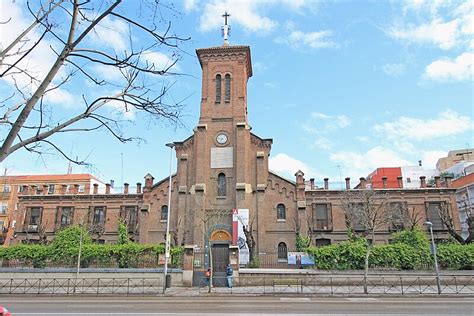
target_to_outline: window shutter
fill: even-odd
[[[26,210],[24,222],[24,232],[27,232],[29,223],[30,222],[31,214],[31,208],[29,207],[27,208],[26,209]]]
[[[55,226],[55,230],[59,230],[61,226],[62,210],[62,208],[61,207],[57,207],[56,210]]]
[[[127,219],[127,210],[125,206],[121,206],[120,210],[120,214],[119,216],[121,220],[126,221]]]

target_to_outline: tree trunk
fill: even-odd
[[[365,268],[364,275],[364,294],[368,294],[367,280],[369,267],[369,257],[373,246],[374,240],[375,231],[373,229],[371,236],[371,243],[369,243],[367,248],[366,253],[364,267]]]

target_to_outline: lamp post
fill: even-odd
[[[170,257],[170,237],[169,233],[170,227],[170,220],[171,202],[171,198],[172,176],[172,172],[171,174],[172,166],[172,157],[173,149],[176,145],[173,143],[167,143],[166,146],[170,148],[169,169],[169,179],[168,202],[168,206],[166,226],[165,255],[164,275],[163,286],[163,293],[165,293],[168,274],[168,261]]]
[[[437,255],[436,246],[434,240],[433,234],[433,230],[432,226],[433,226],[432,222],[428,221],[427,220],[424,224],[428,226],[430,231],[431,242],[432,254],[433,252],[435,267],[437,284],[438,294],[441,294],[441,288],[439,272],[438,264],[437,259]]]

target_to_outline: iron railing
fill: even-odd
[[[328,276],[293,276],[289,275],[281,276],[257,276],[253,274],[248,276],[242,275],[233,278],[233,287],[211,287],[211,293],[231,294],[276,295],[372,295],[438,295],[436,276],[422,275],[397,275],[369,276],[367,280],[367,293],[364,293],[363,275]],[[17,295],[25,294],[34,295],[154,295],[162,293],[163,287],[163,278],[158,277],[142,278],[89,278],[85,277],[73,278],[30,278],[0,278],[0,295],[8,294]],[[474,275],[444,275],[440,277],[441,289],[441,295],[453,295],[474,296]],[[207,280],[203,278],[195,282],[193,291],[199,294],[208,293]],[[226,281],[223,276],[219,282],[212,283],[227,285]],[[175,288],[175,293],[179,293],[179,288]],[[186,289],[187,296],[190,290]]]
[[[364,292],[364,279],[362,275],[340,276],[309,276],[301,277],[288,275],[282,276],[271,276],[259,277],[254,275],[248,276],[241,275],[233,278],[233,288],[221,288],[217,287],[211,288],[211,292],[238,294],[293,294],[312,295],[316,294],[327,295],[424,295],[438,295],[437,281],[435,276],[398,275],[389,276],[369,276],[367,279],[367,293]],[[474,295],[474,275],[444,275],[440,277],[441,289],[441,295]],[[199,284],[199,292],[202,293],[208,292],[208,288],[204,285],[208,283],[203,279]]]

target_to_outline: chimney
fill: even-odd
[[[383,176],[382,179],[383,184],[383,188],[387,188],[387,182],[388,178],[385,176]]]
[[[144,177],[145,179],[145,188],[144,186],[145,190],[143,191],[150,191],[153,185],[153,183],[154,177],[150,174],[149,173]]]
[[[106,183],[106,187],[105,194],[110,194],[111,183],[110,185],[110,183]]]
[[[314,184],[315,180],[314,178],[310,178],[310,184],[311,190],[314,190],[315,188]]]
[[[346,186],[346,190],[350,190],[350,177],[346,177],[345,180]]]
[[[73,193],[76,194],[80,193],[79,192],[79,184],[74,184],[74,189]]]
[[[329,179],[328,178],[324,178],[324,189],[327,190],[329,189],[329,185],[328,181]]]
[[[61,185],[61,189],[60,194],[63,195],[67,194],[67,186],[68,185],[65,184]]]
[[[402,176],[398,176],[397,179],[398,184],[398,188],[401,188],[399,189],[403,188],[403,178]]]
[[[444,176],[445,182],[445,184],[447,188],[451,188],[452,186],[452,177],[453,179],[452,175],[448,174]]]
[[[425,188],[426,186],[426,177],[424,176],[420,176],[420,188]]]
[[[122,193],[127,194],[129,193],[129,184],[128,183],[124,183],[124,192]]]
[[[440,176],[436,176],[434,177],[435,183],[435,187],[438,188],[441,186],[440,183]]]
[[[140,183],[135,184],[137,185],[136,189],[136,193],[138,194],[142,193],[141,190],[141,185],[143,184]]]
[[[93,194],[98,194],[98,189],[99,185],[96,183],[94,183],[93,186]]]
[[[42,191],[43,195],[47,195],[48,193],[48,185],[43,185],[43,187]]]
[[[362,189],[366,189],[366,179],[364,177],[360,177],[360,186]]]
[[[422,164],[422,160],[418,160],[418,164],[421,168]]]
[[[305,186],[304,181],[305,183],[304,177],[304,173],[300,170],[299,170],[295,173],[296,181],[296,191],[297,189],[296,195],[297,201],[300,201],[305,200]]]

